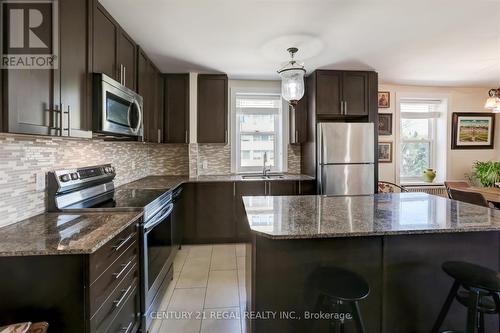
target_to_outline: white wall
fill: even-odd
[[[483,108],[489,88],[466,88],[448,87],[410,86],[379,84],[379,91],[389,91],[391,94],[391,104],[389,109],[379,109],[380,113],[393,113],[393,136],[379,136],[379,141],[389,141],[393,142],[393,163],[380,163],[379,176],[380,180],[395,182],[400,182],[397,176],[396,149],[400,149],[398,144],[399,136],[399,116],[397,113],[397,101],[399,96],[417,94],[422,96],[429,95],[429,97],[438,96],[447,96],[448,100],[448,105],[446,142],[438,143],[446,145],[446,179],[451,180],[460,180],[465,179],[465,174],[470,173],[473,162],[477,160],[485,161],[490,160],[500,160],[500,117],[496,116],[495,143],[495,149],[491,150],[451,150],[451,120],[453,112],[491,112]]]

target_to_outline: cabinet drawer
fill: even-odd
[[[138,290],[139,284],[139,277],[137,265],[135,265],[133,269],[127,273],[127,274],[104,302],[91,319],[90,322],[91,332],[105,332],[126,302],[126,300]]]
[[[133,242],[128,248],[116,261],[112,263],[110,267],[104,271],[104,272],[95,282],[90,285],[89,295],[90,295],[90,313],[92,317],[95,313],[116,287],[128,273],[131,270],[135,269],[138,265],[138,251],[139,249],[136,242]]]
[[[138,236],[136,223],[134,223],[128,227],[90,256],[89,263],[89,279],[91,284],[117,259],[119,258],[132,243],[137,243]]]
[[[140,305],[139,292],[136,290],[126,301],[125,303],[106,331],[106,333],[136,333],[140,325]]]

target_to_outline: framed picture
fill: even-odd
[[[494,149],[494,144],[495,114],[489,113],[453,113],[452,118],[452,142],[451,149]]]
[[[381,163],[392,163],[392,142],[379,142],[378,145],[378,162]]]
[[[390,92],[378,92],[378,108],[389,108],[390,106]]]
[[[379,135],[392,135],[392,114],[391,114],[381,113],[383,114],[379,114],[379,126],[378,124]]]

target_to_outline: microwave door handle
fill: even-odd
[[[142,126],[142,111],[138,102],[137,99],[134,99],[133,103],[136,106],[138,114],[138,123],[136,128],[132,129],[133,134],[137,134]],[[132,108],[132,104],[130,108],[129,106],[128,119],[129,127],[131,126],[130,121],[130,112]]]

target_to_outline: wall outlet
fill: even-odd
[[[208,161],[206,160],[205,159],[202,163],[202,167],[204,170],[208,169]]]
[[[46,187],[46,177],[45,172],[37,172],[35,175],[35,188],[37,192],[40,192],[45,191]]]

